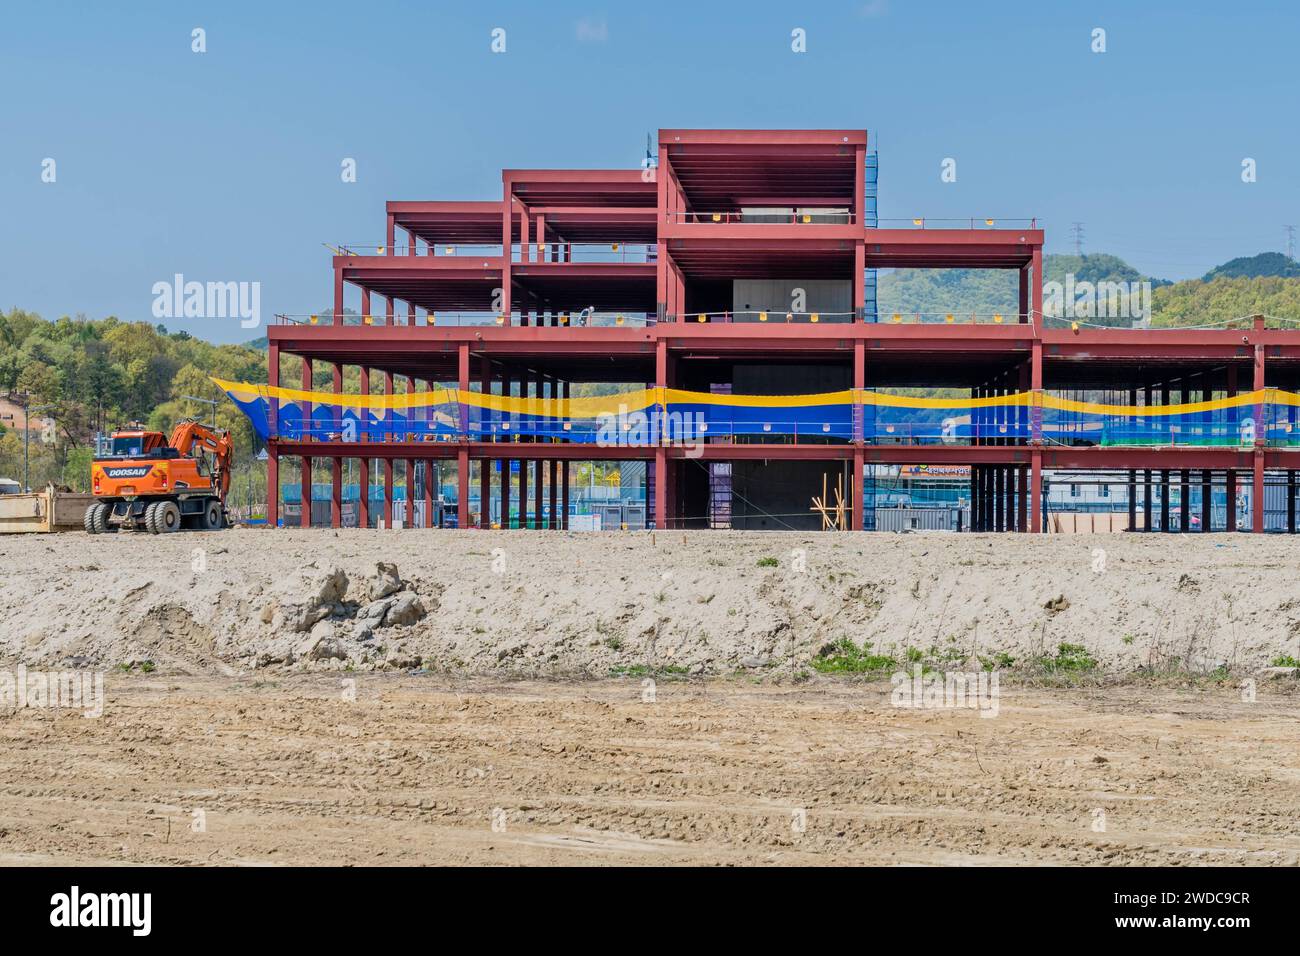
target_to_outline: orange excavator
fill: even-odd
[[[139,424],[112,433],[105,454],[97,454],[92,463],[92,489],[96,500],[85,511],[84,528],[92,534],[123,529],[167,533],[184,528],[213,531],[227,526],[225,502],[231,479],[233,443],[228,431],[205,425],[192,418],[178,423],[167,442],[161,432],[144,430]]]

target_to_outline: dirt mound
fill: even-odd
[[[603,676],[644,672],[795,676],[849,645],[877,661],[959,667],[1044,661],[1114,672],[1175,666],[1197,672],[1260,669],[1280,657],[1300,657],[1300,603],[1294,597],[1295,551],[1289,539],[1240,535],[1193,536],[821,535],[692,532],[598,534],[507,532],[235,530],[167,536],[67,534],[0,538],[0,556],[7,570],[0,584],[0,657],[30,665],[75,661],[108,667],[145,661],[189,672],[243,672],[260,668],[380,670],[422,668],[460,673]]]

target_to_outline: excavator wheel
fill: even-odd
[[[106,507],[100,502],[96,502],[88,506],[83,517],[83,526],[85,531],[91,534],[96,534],[100,532],[101,528],[101,520],[98,513],[100,509]]]
[[[171,501],[162,501],[155,506],[154,517],[154,523],[155,533],[169,533],[177,531],[181,526],[181,513],[177,504]]]
[[[108,520],[112,510],[112,506],[106,503],[101,503],[96,510],[94,517],[95,529],[96,533],[106,533],[115,530],[109,524]]]
[[[206,507],[202,517],[202,522],[201,526],[202,530],[218,530],[222,528],[224,523],[224,516],[220,501],[212,500]]]
[[[159,533],[155,523],[156,518],[160,502],[151,502],[146,507],[143,516],[142,523],[144,528],[149,532],[155,534]]]

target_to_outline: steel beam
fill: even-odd
[[[303,454],[300,464],[300,493],[301,497],[300,514],[300,527],[307,528],[311,527],[312,469],[312,459],[309,454]],[[307,390],[313,389],[313,364],[311,358],[303,357],[302,362],[302,389]],[[311,420],[312,403],[301,402],[303,429],[307,429]]]

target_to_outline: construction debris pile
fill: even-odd
[[[257,667],[298,662],[353,661],[382,666],[413,667],[421,663],[419,656],[404,655],[401,642],[388,646],[374,643],[377,635],[400,636],[401,630],[423,619],[428,613],[419,595],[402,580],[395,564],[380,562],[356,591],[356,598],[348,600],[349,580],[344,570],[332,565],[322,567],[313,563],[273,588],[258,613],[259,620],[271,628],[267,645],[253,661]]]

